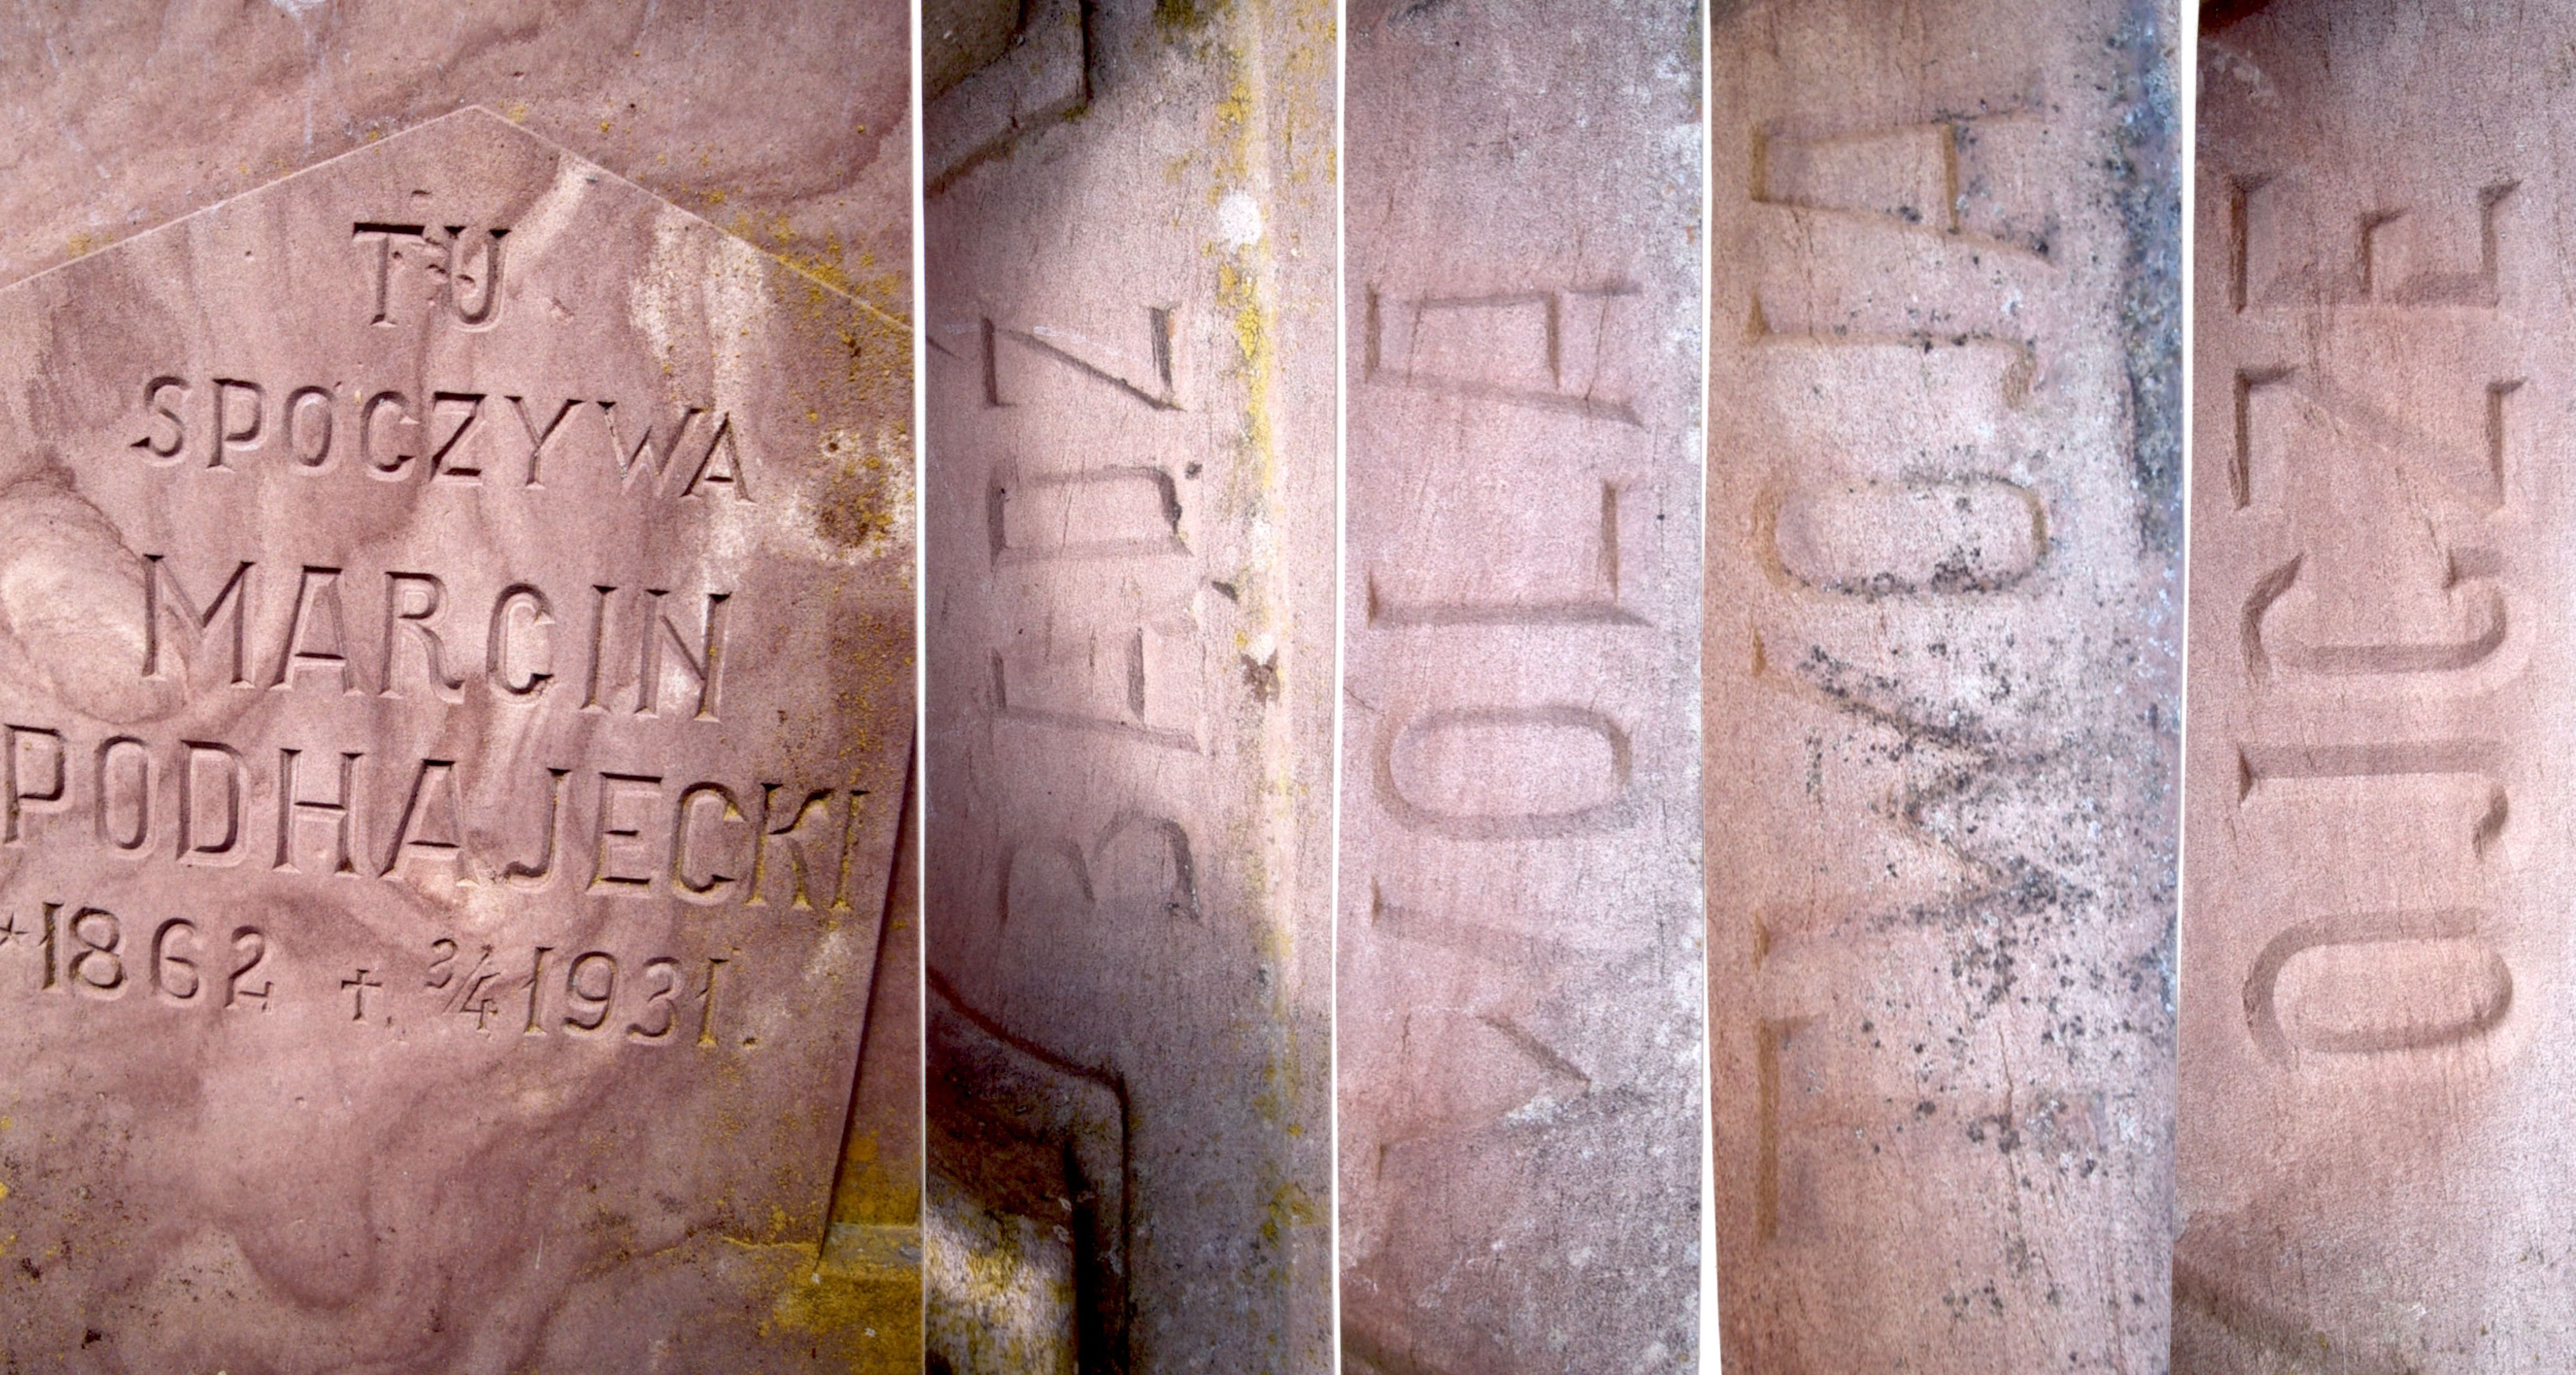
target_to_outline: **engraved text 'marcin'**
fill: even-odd
[[[566,643],[559,638],[554,598],[530,583],[512,583],[483,603],[461,608],[447,578],[424,571],[365,572],[315,564],[270,572],[251,560],[238,561],[219,583],[201,574],[197,586],[218,588],[201,598],[161,554],[145,555],[142,678],[214,685],[462,701],[469,673],[501,699],[712,722],[720,719],[733,594],[717,590],[693,597],[665,588],[592,587],[588,636]],[[264,577],[295,585],[281,625],[274,606],[261,600]],[[560,672],[576,672],[585,688],[578,704],[549,694]]]

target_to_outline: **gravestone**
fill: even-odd
[[[1770,1371],[2105,1371],[2158,1369],[2167,1347],[2180,549],[2178,199],[2172,101],[2175,19],[2167,7],[2078,0],[1754,1],[1714,24],[1710,490],[1706,689],[1711,992],[1721,1314],[1728,1368]]]
[[[928,1167],[925,1233],[929,1357],[957,1374],[1129,1370],[1315,1371],[1329,1369],[1334,402],[1333,10],[1312,0],[1270,5],[934,3],[925,15],[926,362]]]
[[[1699,625],[1701,52],[1694,5],[1605,6],[1554,0],[1469,5],[1355,4],[1348,47],[1346,668],[1338,999],[1344,1368],[1374,1375],[1697,1369],[1704,1063],[1697,687]]]
[[[0,1351],[77,1370],[799,1369],[869,1347],[815,1276],[883,914],[911,730],[910,334],[899,322],[491,113],[471,109],[417,127],[0,291],[0,612],[8,638],[0,678],[0,952]]]
[[[2570,746],[2567,533],[2576,510],[2561,464],[2576,348],[2560,225],[2570,203],[2562,128],[2575,61],[2562,13],[2468,12],[2403,3],[2273,3],[2212,16],[2201,51],[2191,698],[2174,1307],[2176,1370],[2448,1371],[2564,1368],[2576,1346],[2561,1253],[2576,1212],[2557,1183],[2571,1162],[2563,1110],[2576,1077],[2567,1006],[2566,887],[2575,873],[2560,764]]]

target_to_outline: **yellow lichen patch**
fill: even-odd
[[[1265,1240],[1277,1244],[1292,1230],[1316,1226],[1321,1220],[1321,1213],[1310,1194],[1294,1182],[1282,1182],[1273,1190],[1266,1207],[1261,1232]]]
[[[736,1262],[722,1267],[736,1285],[752,1286],[746,1297],[765,1298],[765,1314],[754,1327],[763,1340],[822,1357],[829,1368],[863,1372],[919,1372],[921,1359],[921,1284],[919,1236],[915,1229],[841,1228],[828,1249],[813,1244],[726,1239]]]

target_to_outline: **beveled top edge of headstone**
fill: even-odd
[[[342,162],[378,154],[394,144],[445,126],[477,122],[505,131],[545,151],[574,162],[683,215],[729,239],[745,244],[768,260],[871,315],[890,328],[910,333],[912,323],[839,286],[796,262],[750,240],[682,204],[504,116],[487,105],[473,104],[436,116],[215,201],[0,286],[0,301],[50,276],[151,237],[168,233],[192,220],[218,212],[240,200],[261,195],[290,182],[331,169]]]

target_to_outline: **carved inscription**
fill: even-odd
[[[2385,21],[2421,25],[2400,45],[2380,19],[2355,32],[2338,6],[2295,0],[2244,22],[2203,27],[2200,111],[2196,432],[2205,462],[2194,485],[2187,855],[2180,931],[2174,1369],[2340,1364],[2352,1369],[2553,1368],[2571,1355],[2562,1302],[2518,1242],[2565,1226],[2565,1198],[2517,1191],[2511,1179],[2563,1173],[2567,1151],[2547,1106],[2566,1097],[2566,840],[2568,492],[2557,456],[2567,442],[2570,317],[2558,243],[2568,161],[2554,145],[2489,132],[2549,127],[2548,83],[2515,76],[2546,24],[2388,11]],[[2393,1293],[2477,1295],[2474,1303],[2389,1304]],[[2475,99],[2446,104],[2441,93],[2475,72]]]
[[[282,385],[229,377],[193,378],[161,373],[144,382],[133,450],[146,466],[223,470],[268,463],[316,479],[362,476],[390,484],[419,482],[542,489],[564,464],[581,463],[618,476],[624,491],[674,500],[724,498],[751,502],[754,492],[732,416],[700,405],[679,406],[574,397],[543,397],[390,385]]]
[[[1921,5],[1760,0],[1712,18],[1714,148],[1704,692],[1719,1315],[1728,1370],[2120,1370],[2166,1342],[2161,1311],[2129,1297],[2164,1290],[2165,1144],[2155,1136],[2170,1050],[2156,961],[2168,957],[2173,836],[2166,754],[2175,746],[2181,515],[2168,447],[2180,378],[2157,278],[2180,252],[2165,112],[2138,94],[2164,80],[2157,11],[2040,4],[1960,27]]]
[[[1481,6],[1353,6],[1349,47],[1344,674],[1337,1003],[1342,1367],[1361,1374],[1697,1369],[1698,1136],[1700,985],[1697,651],[1699,332],[1699,151],[1661,131],[1697,127],[1698,64],[1659,58],[1697,45],[1683,13],[1542,2],[1509,15]]]
[[[0,674],[0,1053],[15,1067],[0,1097],[13,1174],[3,1250],[40,1257],[44,1276],[0,1304],[0,1352],[78,1350],[137,1369],[448,1368],[508,1348],[524,1363],[629,1368],[674,1339],[710,1369],[770,1362],[764,1333],[703,1318],[727,1281],[679,1256],[725,1236],[821,1242],[881,933],[911,732],[910,406],[908,325],[487,111],[431,120],[0,291],[0,374],[45,380],[40,393],[0,387],[0,505],[13,511]],[[220,1269],[224,1303],[182,1311],[169,1298]],[[240,1200],[301,1197],[290,1224]]]
[[[2521,656],[2503,657],[2515,628],[2516,471],[2511,414],[2524,402],[2522,382],[2437,367],[2398,375],[2353,365],[2385,354],[2376,346],[2235,368],[2233,519],[2279,560],[2245,592],[2240,645],[2247,693],[2277,706],[2239,743],[2240,805],[2295,808],[2276,824],[2243,832],[2245,842],[2299,844],[2304,830],[2393,816],[2406,805],[2390,784],[2452,775],[2468,780],[2471,854],[2510,866],[2522,848],[2498,849],[2513,816],[2511,739],[2439,739],[2411,730],[2371,737],[2314,708],[2339,687],[2492,694],[2510,689]],[[2397,1056],[2432,1051],[2493,1033],[2513,1013],[2511,963],[2475,910],[2502,876],[2458,875],[2457,909],[2292,913],[2242,976],[2247,1031],[2274,1064],[2294,1069],[2300,1054]],[[2348,234],[2331,228],[2337,205],[2300,175],[2235,177],[2229,204],[2230,303],[2240,312],[2500,307],[2497,258],[2516,182],[2467,188],[2452,207],[2375,208],[2359,214]],[[2442,830],[2429,813],[2360,853],[2420,881],[2447,871],[2419,854]],[[2379,783],[2265,804],[2275,779]],[[2336,495],[2403,491],[2417,494],[2420,515]],[[2472,359],[2487,336],[2477,332],[2437,350],[2444,364]],[[2449,393],[2453,404],[2405,404]]]
[[[189,581],[160,554],[146,554],[141,571],[141,678],[193,684],[461,701],[469,673],[493,699],[549,703],[558,708],[715,722],[721,701],[731,592],[675,595],[671,589],[598,584],[549,592],[526,582],[503,587],[485,604],[452,607],[447,579],[435,573],[312,565],[264,570],[256,560],[239,560],[225,574]],[[581,608],[581,626],[559,623],[556,607]],[[270,590],[291,578],[292,591]]]

